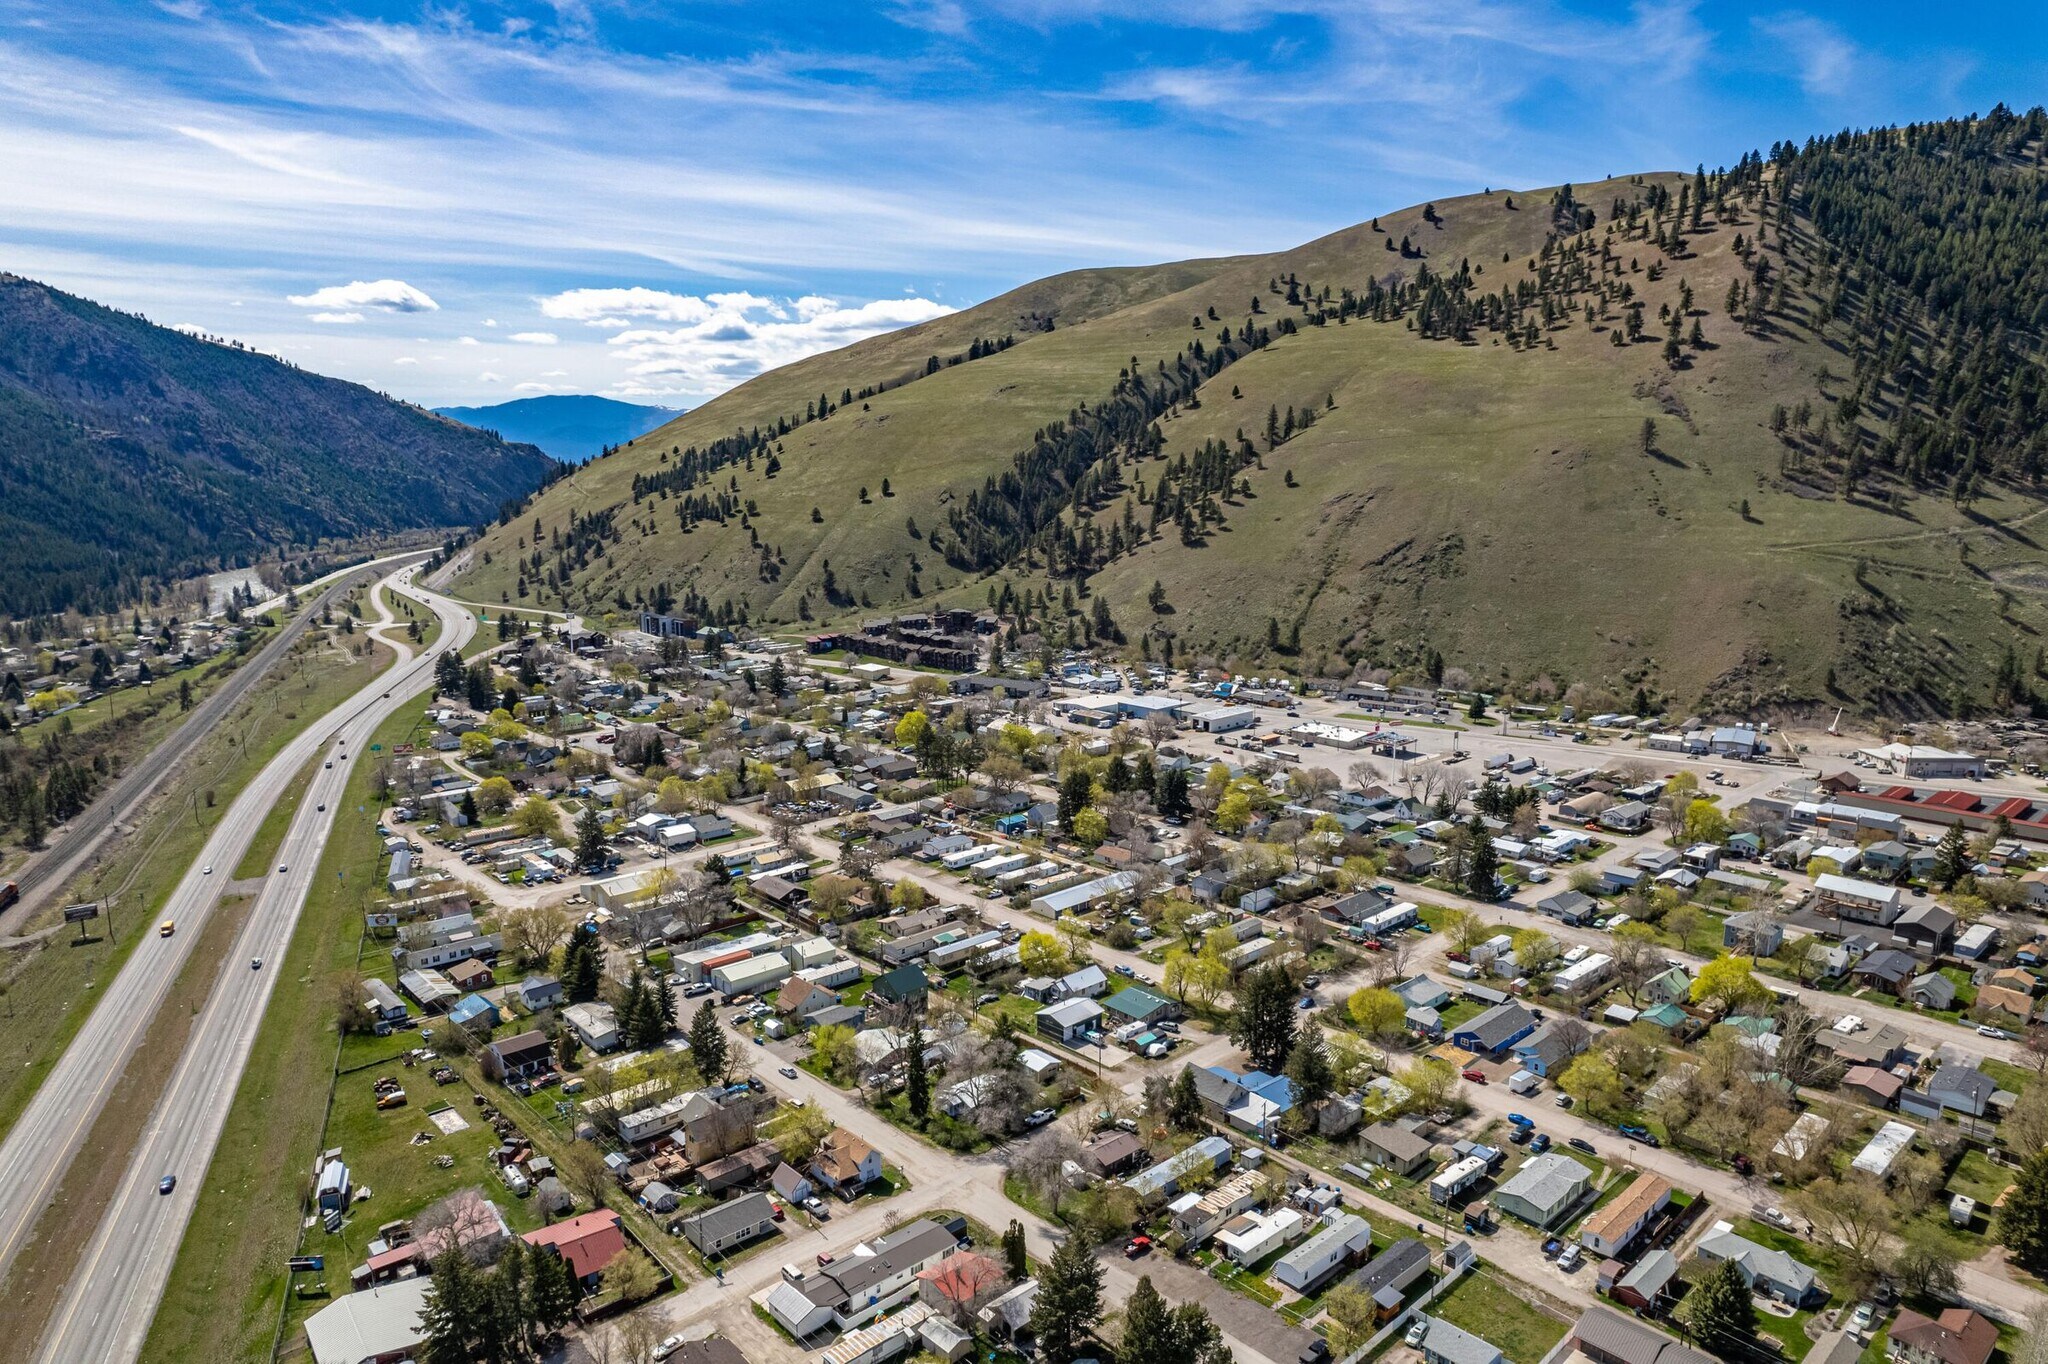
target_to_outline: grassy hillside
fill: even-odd
[[[0,569],[0,614],[118,610],[146,595],[151,585],[248,562],[268,549],[395,530],[475,524],[539,486],[555,465],[533,446],[512,444],[349,383],[315,375],[262,355],[183,334],[18,277],[0,274],[0,528],[8,553]]]
[[[1647,693],[1686,705],[1859,704],[1904,712],[2015,699],[1992,679],[2008,647],[2030,663],[2044,615],[2038,545],[2040,441],[2032,415],[2041,364],[2029,290],[2048,259],[2032,206],[2043,120],[1992,119],[1778,150],[1711,177],[1668,174],[1438,201],[1271,255],[1054,277],[957,315],[766,374],[560,483],[478,546],[462,588],[481,599],[619,612],[646,602],[737,614],[765,627],[854,618],[911,601],[1014,602],[1021,647],[1089,641],[1102,624],[1131,650],[1330,675],[1377,667],[1411,675],[1448,668],[1515,693],[1579,684],[1589,704]],[[691,451],[759,425],[768,429],[730,463],[676,475]],[[1914,194],[1951,208],[1939,226],[1909,209]],[[951,365],[977,339],[1012,343]],[[2003,275],[2001,292],[1956,283]]]

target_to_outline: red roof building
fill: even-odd
[[[526,1234],[523,1239],[531,1245],[552,1248],[568,1262],[579,1281],[591,1282],[627,1244],[619,1215],[609,1209],[599,1209]]]

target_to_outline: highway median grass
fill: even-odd
[[[324,714],[371,680],[392,657],[381,646],[341,662],[324,643],[297,647],[203,742],[136,821],[133,831],[109,844],[97,863],[56,894],[34,928],[54,922],[56,906],[83,900],[112,901],[111,912],[95,925],[102,937],[81,948],[61,929],[8,950],[1,974],[0,1019],[37,1019],[39,1027],[0,1027],[0,1137],[9,1131],[96,1003],[98,986],[118,970],[139,941],[155,929],[158,913],[240,791],[312,717]]]
[[[381,809],[372,797],[372,768],[364,762],[353,773],[312,890],[279,970],[279,977],[143,1353],[147,1359],[169,1361],[270,1360],[289,1283],[284,1260],[298,1250],[301,1207],[311,1179],[311,1162],[322,1146],[337,1052],[335,1025],[343,984],[356,975],[366,896],[374,886],[381,846],[374,827]],[[373,741],[389,747],[402,740],[425,708],[424,699],[401,710],[381,727]],[[403,1120],[423,1126],[434,1088],[423,1071],[403,1071],[410,1087],[424,1087],[418,1106],[397,1111]],[[327,1273],[345,1285],[348,1265],[336,1263]],[[449,1097],[467,1097],[465,1088],[449,1087]],[[486,1126],[463,1135],[490,1135]]]

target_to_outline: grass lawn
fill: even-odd
[[[1998,1087],[2016,1095],[2022,1092],[2030,1081],[2036,1078],[2032,1072],[2010,1063],[1993,1058],[1986,1058],[1979,1063],[1979,1070],[1994,1080]]]
[[[1540,1361],[1567,1333],[1569,1326],[1487,1272],[1469,1272],[1429,1306],[1428,1313],[1476,1335],[1499,1348],[1507,1359],[1515,1361]]]
[[[345,660],[320,644],[294,649],[192,754],[139,821],[135,833],[111,844],[96,867],[73,880],[50,904],[113,899],[112,938],[74,949],[59,939],[26,950],[26,960],[7,960],[6,1009],[10,1016],[36,1020],[37,1026],[0,1028],[0,1137],[9,1129],[97,1001],[96,986],[119,968],[139,940],[155,930],[162,904],[193,862],[236,794],[299,731],[368,683],[391,658],[385,649]]]
[[[1965,1194],[1988,1206],[2014,1181],[2015,1172],[1993,1162],[1984,1153],[1974,1150],[1966,1151],[1946,1184],[1946,1193]]]
[[[1041,1006],[1020,996],[1006,994],[994,1004],[982,1006],[979,1012],[993,1022],[999,1017],[1007,1014],[1020,1032],[1027,1035],[1036,1034],[1036,1013]]]
[[[1450,1035],[1460,1026],[1482,1013],[1489,1007],[1475,1000],[1458,998],[1438,1010],[1445,1036]]]
[[[1789,1317],[1781,1317],[1759,1309],[1757,1316],[1759,1332],[1778,1340],[1783,1358],[1790,1360],[1801,1360],[1811,1348],[1814,1341],[1806,1334],[1805,1328],[1814,1313],[1800,1310]]]

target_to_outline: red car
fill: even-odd
[[[1152,1248],[1153,1242],[1149,1236],[1141,1235],[1131,1239],[1127,1245],[1125,1251],[1127,1258],[1135,1259],[1144,1255]]]
[[[1467,1069],[1462,1072],[1463,1079],[1478,1084],[1486,1084],[1488,1079],[1484,1073],[1476,1069]]]
[[[1383,950],[1383,944],[1377,939],[1366,939],[1362,944],[1365,950],[1376,952]]]
[[[1465,963],[1469,962],[1469,954],[1462,951],[1453,950],[1446,954],[1447,960],[1461,963]]]

